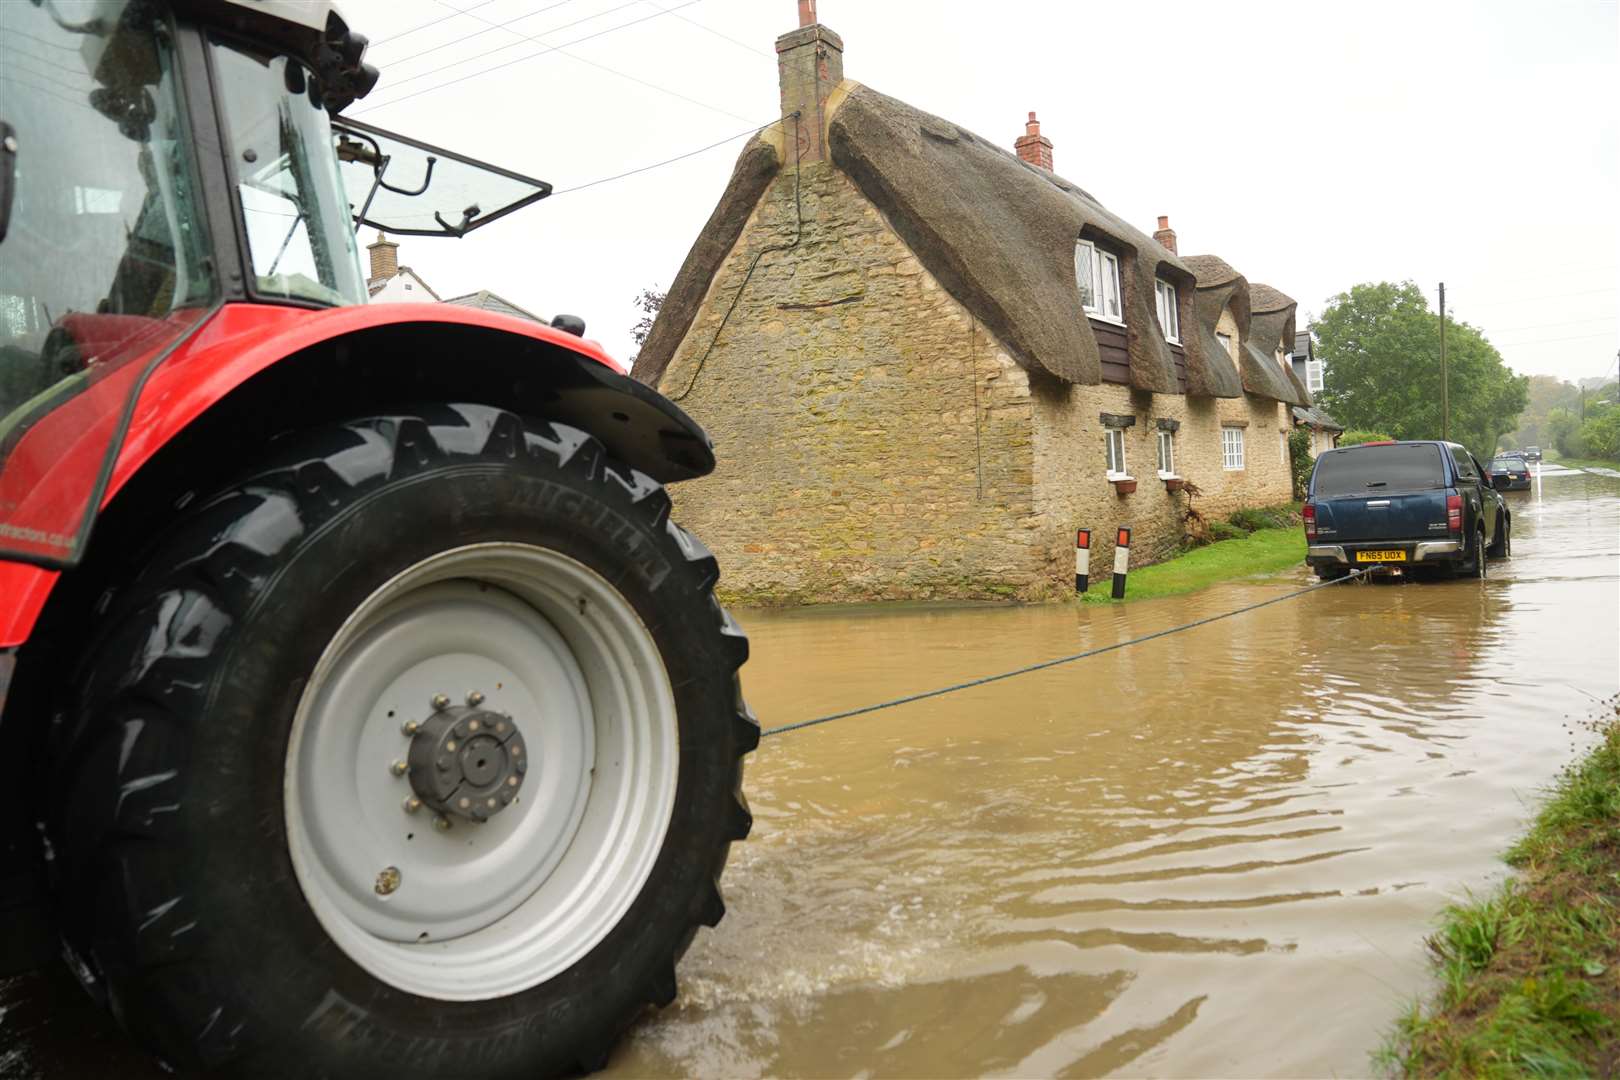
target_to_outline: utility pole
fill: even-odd
[[[1449,442],[1449,392],[1445,337],[1446,308],[1445,301],[1445,286],[1442,281],[1439,285],[1440,334],[1440,360],[1442,372],[1442,439]]]

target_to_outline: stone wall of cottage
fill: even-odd
[[[1112,566],[1114,537],[1119,526],[1132,528],[1132,567],[1160,561],[1178,551],[1186,531],[1184,516],[1191,498],[1184,492],[1172,493],[1158,473],[1158,421],[1173,421],[1174,474],[1195,484],[1202,493],[1190,502],[1211,521],[1244,507],[1275,505],[1290,500],[1289,470],[1282,458],[1283,415],[1277,402],[1248,396],[1238,399],[1213,399],[1151,394],[1120,385],[1066,386],[1042,379],[1034,391],[1036,500],[1049,580],[1072,583],[1074,533],[1077,528],[1091,528],[1093,579],[1105,582]],[[1136,423],[1124,428],[1127,472],[1137,481],[1136,491],[1122,495],[1107,477],[1103,414],[1134,417]],[[1221,430],[1229,425],[1244,432],[1244,469],[1225,469]]]
[[[768,192],[711,287],[701,311],[658,385],[712,433],[718,464],[714,475],[672,487],[676,519],[703,539],[721,562],[723,595],[740,603],[850,602],[879,599],[1040,597],[1049,590],[1033,495],[1032,407],[1027,376],[921,266],[869,202],[831,164],[806,165],[797,199],[804,227],[798,232],[794,173],[786,170]],[[718,340],[716,333],[754,258],[767,248],[794,243],[792,250],[764,253]]]
[[[1115,527],[1133,528],[1133,567],[1160,560],[1178,549],[1188,496],[1170,493],[1157,474],[1157,420],[1176,420],[1176,472],[1203,489],[1195,505],[1212,520],[1240,507],[1275,504],[1289,498],[1288,471],[1279,454],[1286,407],[1257,398],[1215,400],[1146,394],[1121,385],[1073,386],[1026,373],[925,270],[871,204],[830,164],[805,166],[797,193],[791,169],[773,184],[711,286],[703,307],[659,383],[716,441],[717,469],[711,476],[672,487],[675,517],[714,550],[722,569],[721,595],[741,604],[837,603],[889,599],[1043,599],[1072,593],[1074,529],[1093,528],[1093,574],[1104,584],[1110,571]],[[1126,433],[1128,467],[1137,491],[1121,496],[1106,478],[1102,412],[1137,417]],[[1221,427],[1244,424],[1245,469],[1222,468]]]

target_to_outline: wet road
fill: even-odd
[[[730,916],[687,954],[678,1004],[644,1024],[611,1063],[621,1075],[1169,1075],[1173,1076],[1362,1075],[1391,1018],[1428,983],[1422,938],[1445,902],[1500,875],[1499,853],[1519,832],[1540,788],[1586,744],[1580,721],[1620,685],[1620,479],[1548,474],[1539,491],[1513,493],[1515,558],[1493,564],[1488,581],[1335,587],[1202,629],[988,687],[765,741],[750,768],[748,790],[759,824],[726,873]],[[1242,605],[1304,582],[1303,572],[1288,581],[1224,585],[1193,597],[1108,607],[753,615],[746,692],[767,724],[782,723],[1114,641]]]
[[[1211,626],[1004,683],[767,740],[751,763],[747,787],[757,820],[753,840],[735,847],[725,881],[730,913],[718,930],[701,932],[681,968],[681,998],[636,1029],[609,1064],[615,1075],[1167,1075],[1172,1076],[1361,1075],[1394,1014],[1428,986],[1422,939],[1444,903],[1501,875],[1499,855],[1533,811],[1537,792],[1588,743],[1583,722],[1620,686],[1620,478],[1548,471],[1537,490],[1513,493],[1515,558],[1493,564],[1487,582],[1338,586]],[[1303,575],[1221,586],[1190,597],[1106,607],[902,609],[743,615],[755,648],[744,677],[748,696],[768,727],[1120,640],[1285,592],[1308,579]],[[0,1075],[141,1074],[74,996],[52,997],[36,979],[0,985]]]

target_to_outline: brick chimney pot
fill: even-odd
[[[1177,254],[1177,235],[1169,226],[1169,219],[1167,215],[1159,215],[1158,220],[1158,228],[1153,235],[1154,240],[1173,254]]]
[[[377,240],[367,246],[370,259],[370,276],[368,283],[390,279],[399,273],[397,253],[399,247],[398,243],[387,240],[385,234],[379,229]]]
[[[1030,111],[1026,125],[1026,134],[1015,141],[1015,151],[1020,159],[1031,165],[1050,172],[1054,169],[1053,144],[1051,140],[1041,135],[1036,112]]]
[[[826,160],[827,101],[835,88],[843,81],[843,42],[835,32],[816,21],[815,0],[799,0],[801,27],[777,38],[781,115],[787,118],[798,112],[798,120],[783,119],[783,131],[791,137],[797,132],[799,145],[787,148],[787,164],[801,159],[805,164]]]

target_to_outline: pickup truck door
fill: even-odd
[[[1480,469],[1470,453],[1460,447],[1448,447],[1456,472],[1456,489],[1464,502],[1464,524],[1465,532],[1474,528],[1480,529],[1488,542],[1494,537],[1494,524],[1490,516],[1494,506],[1493,500],[1487,497],[1483,485],[1489,484],[1488,473]]]

